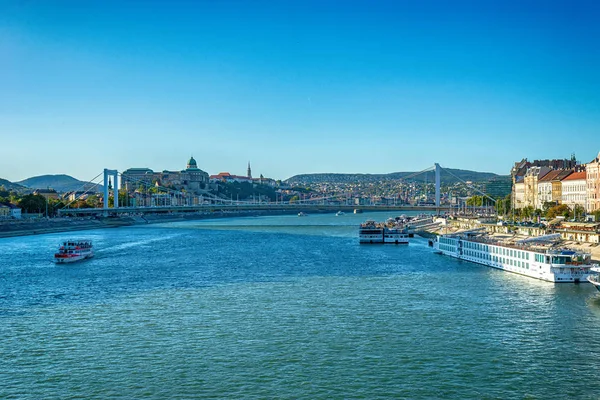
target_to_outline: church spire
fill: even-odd
[[[251,169],[250,162],[248,162],[247,173],[247,177],[250,179],[252,179]]]

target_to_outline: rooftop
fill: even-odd
[[[582,172],[574,172],[563,179],[563,181],[580,180],[585,180],[586,178],[586,172],[584,171]]]

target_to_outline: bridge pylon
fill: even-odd
[[[114,201],[113,208],[118,208],[118,171],[114,170],[104,169],[104,206],[103,208],[104,212],[104,216],[108,216],[109,204],[109,180],[112,175],[113,178],[113,185]]]
[[[436,208],[438,208],[439,210],[440,204],[441,193],[440,188],[440,172],[441,168],[439,164],[435,162],[435,202]]]

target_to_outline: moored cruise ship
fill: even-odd
[[[362,244],[409,244],[409,236],[405,229],[402,227],[390,222],[389,220],[385,223],[377,223],[373,220],[369,220],[359,226],[359,242]]]
[[[557,241],[560,235],[550,235],[518,241],[514,243],[503,242],[490,237],[485,233],[472,231],[439,236],[432,246],[442,254],[447,255],[463,260],[469,261],[542,280],[552,282],[584,282],[590,273],[590,268],[593,267],[590,254],[559,247]]]

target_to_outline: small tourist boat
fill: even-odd
[[[341,211],[338,211],[335,215],[337,216],[341,216],[345,214],[344,212],[340,210]]]
[[[354,214],[358,214],[363,212],[362,209],[354,209]]]
[[[70,263],[75,262],[93,257],[93,246],[91,240],[67,240],[62,242],[57,253],[55,253],[54,257],[55,263]]]
[[[299,217],[303,217],[308,215],[307,214],[303,212],[299,212],[298,215]]]
[[[600,266],[594,266],[590,268],[590,272],[594,272],[594,274],[590,274],[587,278],[587,281],[594,285],[594,287],[600,291]]]

